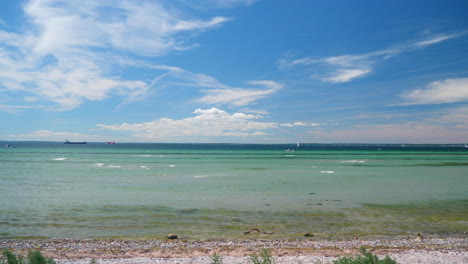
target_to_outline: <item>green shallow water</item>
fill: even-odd
[[[279,230],[272,236],[253,234],[249,237],[298,238],[308,231],[319,237],[346,237],[363,236],[382,237],[411,235],[415,233],[428,233],[437,236],[456,236],[466,231],[468,215],[468,153],[464,148],[435,146],[414,146],[404,149],[394,145],[304,145],[293,152],[285,152],[289,145],[169,144],[128,144],[106,145],[102,144],[68,145],[53,143],[20,142],[8,149],[0,149],[0,238],[43,237],[95,238],[103,237],[160,238],[170,232],[189,239],[244,238],[243,232],[255,227],[268,232]]]

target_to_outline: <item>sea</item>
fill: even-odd
[[[0,148],[0,239],[49,239],[53,238],[94,239],[120,238],[131,239],[164,239],[169,232],[187,240],[228,239],[307,239],[307,233],[315,239],[344,239],[357,237],[380,238],[412,237],[419,233],[434,237],[461,236],[468,228],[468,148],[463,144],[442,145],[390,144],[209,144],[104,143],[66,144],[62,142],[1,142],[12,146]],[[246,234],[252,227],[261,230]]]

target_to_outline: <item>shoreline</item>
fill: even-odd
[[[468,236],[461,237],[439,238],[414,239],[336,240],[281,240],[263,239],[190,241],[184,240],[136,240],[114,239],[101,240],[97,239],[41,239],[37,240],[19,239],[0,239],[0,249],[9,249],[20,254],[25,254],[30,250],[39,250],[46,256],[56,259],[58,263],[89,263],[93,258],[100,263],[210,263],[212,257],[215,253],[223,257],[225,263],[248,263],[249,256],[265,248],[270,250],[277,263],[310,263],[319,262],[328,263],[341,256],[358,254],[359,248],[363,246],[375,254],[380,256],[389,255],[400,263],[468,263]],[[419,262],[418,258],[424,258],[424,262]]]

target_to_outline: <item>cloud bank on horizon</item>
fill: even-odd
[[[468,142],[468,62],[467,57],[468,23],[460,11],[462,3],[419,6],[416,2],[407,8],[409,13],[398,13],[368,4],[365,16],[348,20],[339,14],[349,9],[345,1],[336,6],[302,1],[287,5],[291,12],[284,12],[284,2],[243,0],[167,1],[163,0],[79,1],[30,0],[22,2],[7,1],[0,17],[0,117],[8,127],[1,132],[0,140],[69,140],[147,142],[240,142],[253,143],[324,142],[441,143]],[[376,34],[374,26],[387,29],[381,34]],[[399,7],[403,1],[397,1],[389,6]],[[442,19],[449,21],[442,25],[436,22]]]

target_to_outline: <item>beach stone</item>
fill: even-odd
[[[311,233],[307,233],[303,236],[308,237],[314,237],[314,234]]]
[[[176,239],[179,237],[177,235],[173,234],[168,234],[167,237],[169,239]]]

